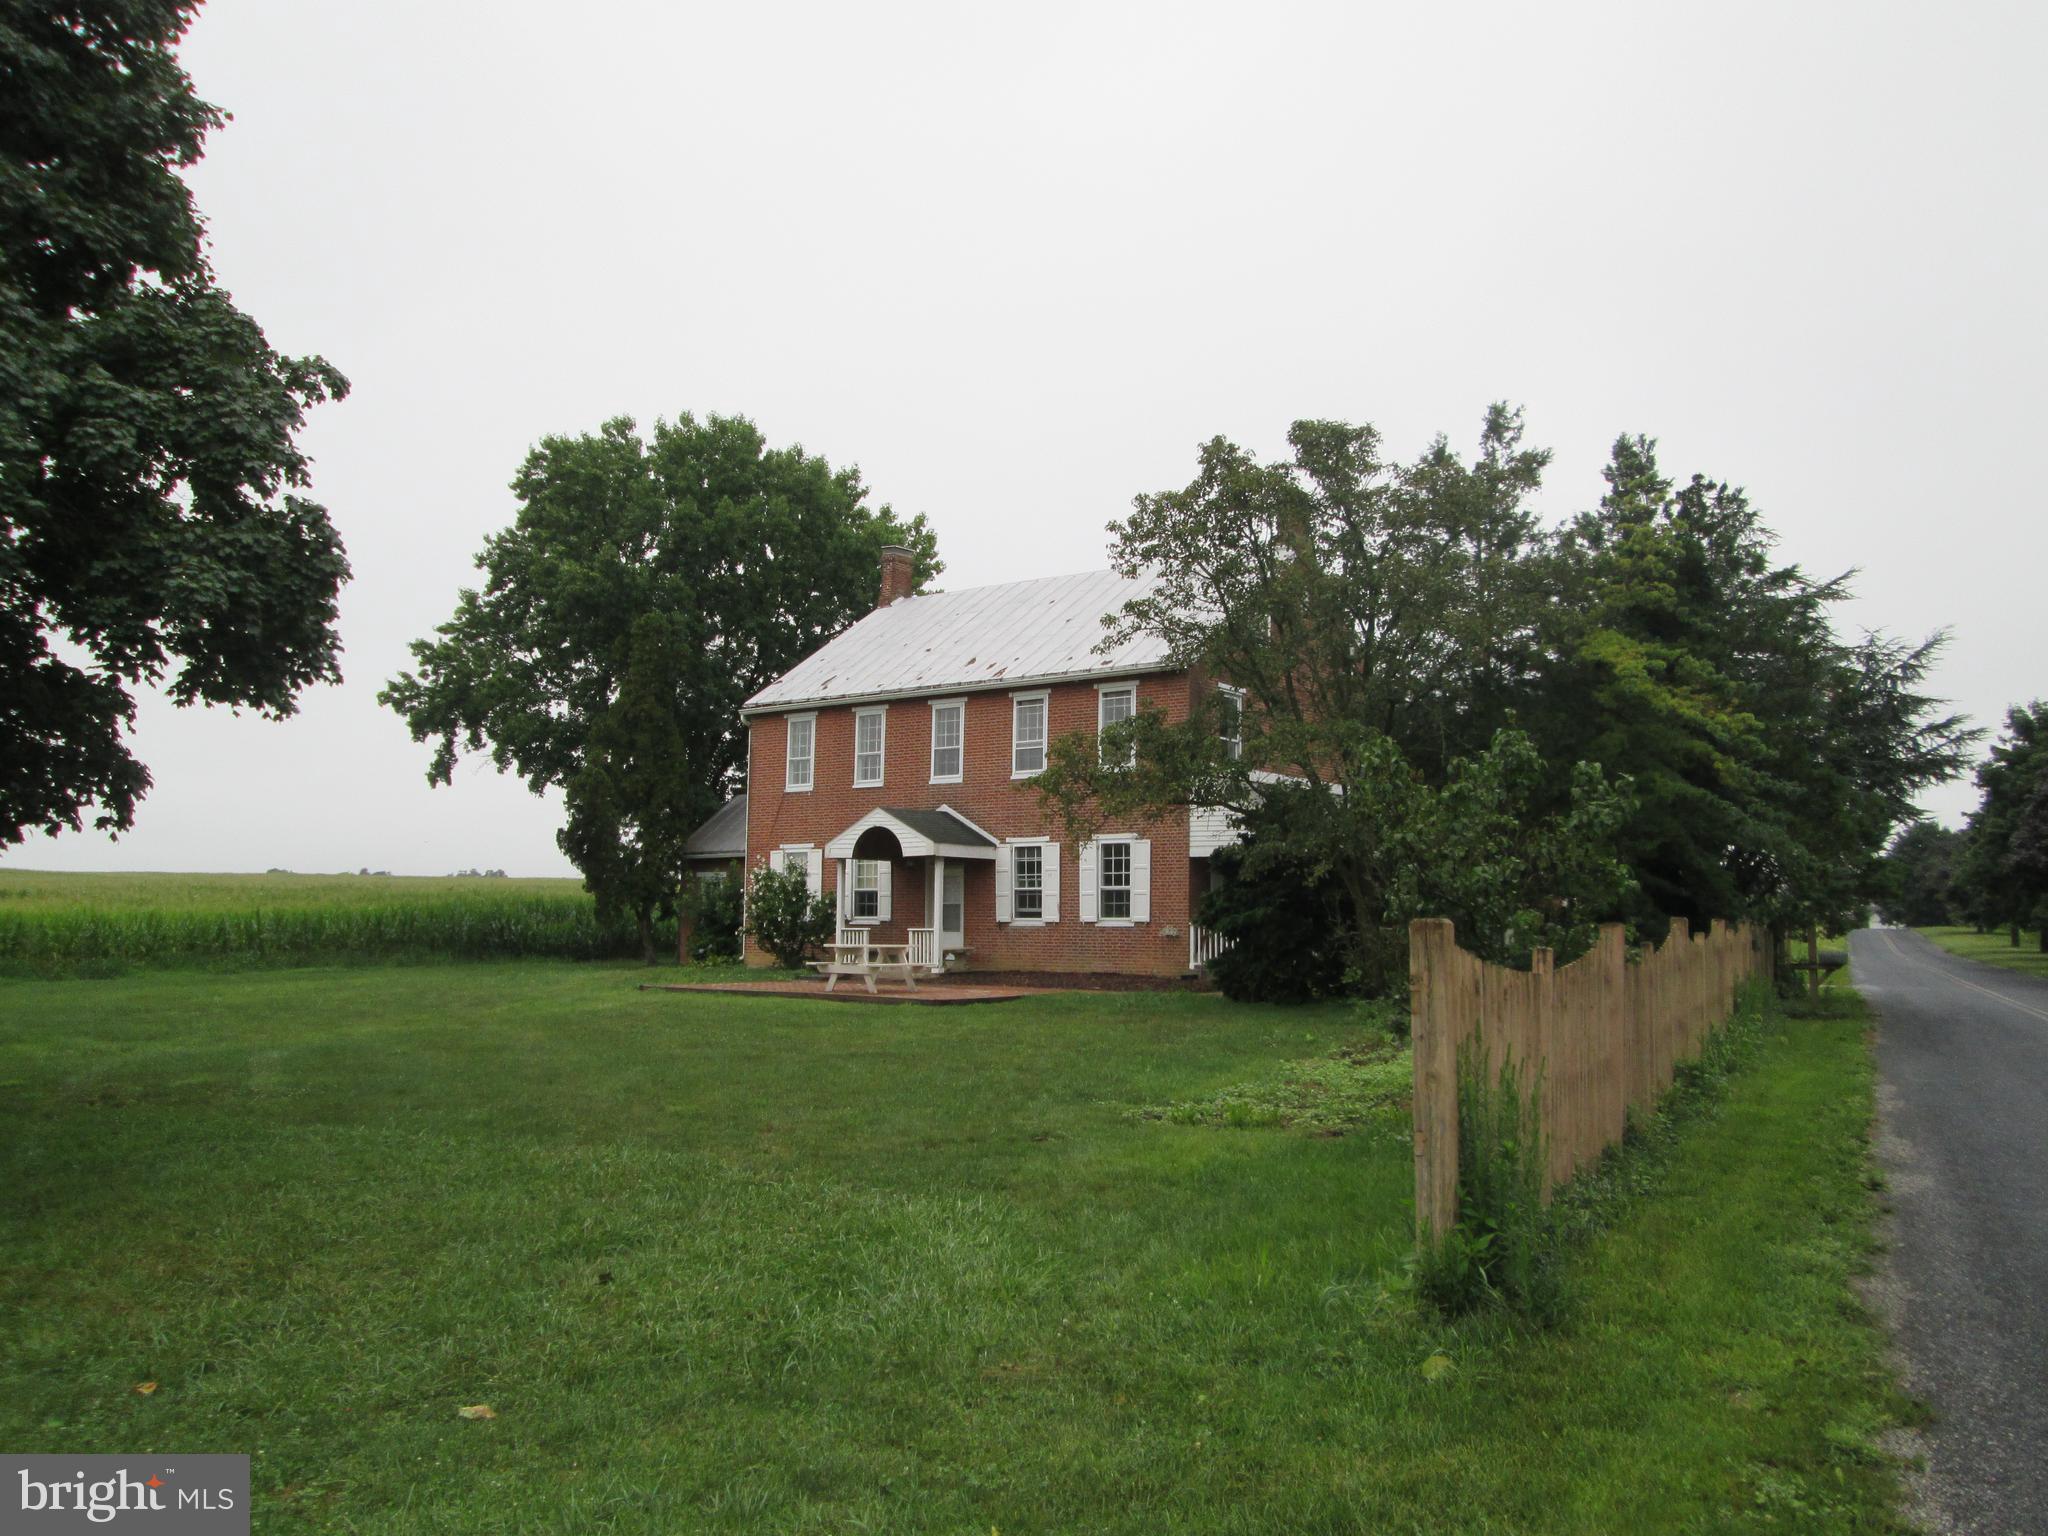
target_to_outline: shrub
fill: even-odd
[[[1334,876],[1318,868],[1312,845],[1294,826],[1304,796],[1281,788],[1243,816],[1243,838],[1237,845],[1218,850],[1211,863],[1219,879],[1203,900],[1198,920],[1228,941],[1229,946],[1208,963],[1208,976],[1228,997],[1240,1001],[1301,1003],[1341,994],[1348,990],[1348,962],[1353,939],[1350,909]]]
[[[737,960],[742,952],[741,933],[743,906],[741,889],[736,879],[690,879],[679,900],[680,912],[690,926],[687,959],[698,964]]]
[[[753,871],[747,903],[746,931],[786,969],[800,968],[814,949],[834,938],[835,908],[832,896],[813,896],[803,869],[773,870],[764,865]]]

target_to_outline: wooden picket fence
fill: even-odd
[[[1728,1017],[1737,990],[1753,976],[1768,973],[1773,954],[1767,929],[1714,921],[1707,934],[1692,936],[1684,919],[1675,920],[1664,944],[1630,961],[1621,925],[1605,925],[1591,951],[1566,967],[1553,968],[1551,951],[1537,950],[1527,973],[1493,965],[1459,948],[1451,921],[1428,918],[1410,923],[1411,997],[1414,1068],[1413,1120],[1418,1232],[1426,1239],[1441,1236],[1455,1221],[1458,1174],[1458,1064],[1460,1049],[1473,1041],[1492,1083],[1511,1059],[1524,1086],[1541,1079],[1541,1125],[1548,1147],[1545,1195],[1622,1138],[1629,1108],[1650,1109],[1671,1084],[1676,1064],[1696,1056],[1712,1031]]]

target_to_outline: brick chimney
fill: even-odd
[[[886,607],[898,600],[911,595],[914,587],[914,554],[909,548],[898,546],[884,546],[880,552],[880,587],[877,608]]]

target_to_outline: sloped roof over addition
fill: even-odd
[[[747,795],[741,794],[729,800],[690,835],[685,844],[685,856],[694,859],[717,859],[744,858],[746,854],[746,829]]]
[[[786,710],[808,705],[966,689],[1017,687],[1055,679],[1155,671],[1168,664],[1165,642],[1154,636],[1139,635],[1101,655],[1094,650],[1104,637],[1103,618],[1152,589],[1150,578],[1127,579],[1110,570],[908,597],[870,613],[746,702],[746,713]]]

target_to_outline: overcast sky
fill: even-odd
[[[473,761],[444,789],[376,691],[450,609],[484,537],[515,514],[507,482],[539,436],[692,411],[750,415],[769,438],[860,465],[879,500],[933,518],[951,587],[1102,566],[1106,525],[1137,493],[1186,483],[1198,441],[1219,433],[1273,454],[1298,416],[1372,420],[1405,458],[1442,430],[1468,450],[1490,399],[1525,405],[1532,440],[1557,452],[1540,506],[1558,518],[1597,500],[1606,447],[1623,430],[1660,437],[1664,469],[1743,483],[1793,558],[1817,573],[1863,570],[1844,624],[1914,636],[1954,628],[1938,688],[1983,721],[2048,688],[2042,667],[2048,538],[2032,470],[2043,419],[2048,210],[2042,194],[2048,9],[2037,4],[960,6],[210,0],[182,53],[202,95],[234,113],[192,177],[221,278],[282,351],[323,353],[353,380],[349,401],[317,409],[304,442],[356,573],[341,599],[345,684],[312,692],[288,723],[143,703],[135,744],[157,779],[130,836],[36,837],[6,857],[10,867],[572,872],[553,846],[559,807]],[[1928,801],[1949,822],[1975,801],[1960,785]]]

